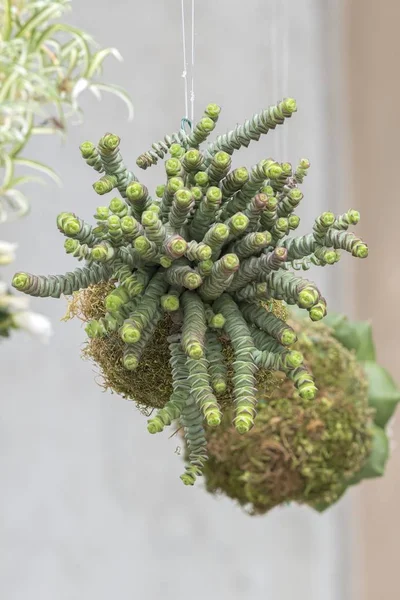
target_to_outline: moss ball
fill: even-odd
[[[135,402],[140,410],[145,414],[150,414],[153,409],[163,408],[169,399],[172,392],[172,373],[169,361],[170,355],[167,337],[176,331],[176,326],[172,317],[167,313],[160,321],[153,335],[146,346],[136,371],[129,371],[122,364],[124,344],[117,331],[104,337],[87,339],[82,353],[83,357],[89,360],[94,364],[100,375],[100,383],[103,388]],[[114,281],[92,285],[76,293],[69,301],[68,310],[65,319],[76,317],[85,322],[103,317],[106,312],[104,304],[106,296],[116,287]],[[232,405],[233,350],[228,338],[221,333],[220,340],[223,347],[228,376],[227,390],[218,396],[219,403],[223,409]],[[267,395],[279,384],[279,378],[269,371],[259,370],[257,374],[257,385],[260,397]],[[283,320],[287,319],[287,310],[282,302],[271,301],[264,304],[266,310],[270,311]]]
[[[370,454],[372,414],[368,404],[368,387],[365,375],[354,355],[337,341],[325,325],[304,320],[291,321],[298,335],[298,340],[293,347],[304,354],[306,364],[313,374],[319,391],[316,399],[309,401],[300,398],[293,384],[282,375],[281,384],[260,400],[254,428],[242,437],[232,425],[233,411],[226,411],[221,426],[217,429],[207,431],[209,459],[204,470],[206,488],[210,493],[224,494],[236,501],[252,514],[263,514],[278,505],[293,501],[313,507],[334,502],[343,492],[343,482],[359,471]]]

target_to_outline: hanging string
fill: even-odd
[[[278,4],[279,0],[271,0],[270,14],[271,18],[269,24],[269,33],[271,56],[271,92],[272,102],[276,102],[280,93],[279,86],[278,44],[278,32],[277,28],[278,24]],[[279,160],[279,141],[276,129],[273,138],[273,157],[275,160]]]
[[[194,74],[195,52],[195,0],[192,0],[192,19],[191,42],[192,42],[191,49],[191,91],[190,95],[191,109],[191,122],[194,123],[194,105],[195,101],[194,82]]]
[[[186,46],[185,17],[184,0],[181,0],[181,10],[182,32],[182,38],[183,60],[183,68],[182,77],[184,81],[184,95],[185,109],[185,113],[184,117],[188,120],[188,92],[187,69]]]
[[[290,0],[281,0],[282,4],[282,48],[282,97],[289,97],[291,94],[288,88],[289,84],[290,46],[289,48],[290,40],[290,12],[288,4],[289,4]],[[287,153],[288,151],[288,141],[289,127],[282,127],[282,150],[283,160],[290,162],[290,158]]]
[[[186,47],[185,14],[185,0],[181,0],[181,10],[182,32],[183,67],[182,77],[184,80],[184,95],[185,111],[184,120],[192,126],[194,119],[194,103],[195,99],[194,88],[194,74],[195,52],[195,0],[191,0],[191,85],[190,96],[191,114],[189,120],[189,101],[188,78],[188,67]]]

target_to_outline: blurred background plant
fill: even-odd
[[[115,48],[99,48],[91,36],[82,30],[59,21],[70,8],[71,0],[39,0],[31,2],[24,0],[3,0],[0,4],[0,222],[21,217],[29,211],[29,200],[20,188],[31,182],[44,183],[38,174],[47,176],[60,186],[61,181],[51,166],[30,158],[26,151],[28,143],[32,136],[65,135],[68,120],[73,116],[80,118],[82,114],[79,104],[79,97],[83,91],[90,90],[99,100],[104,90],[118,96],[126,104],[130,120],[133,115],[133,107],[128,95],[122,87],[98,81],[104,60],[110,55],[119,60],[123,59]],[[0,337],[8,336],[13,328],[23,328],[47,340],[52,328],[47,319],[27,310],[28,306],[25,299],[12,295],[6,283],[0,279]],[[0,266],[8,264],[14,259],[16,244],[0,241]],[[37,173],[33,175],[24,173],[26,168]]]

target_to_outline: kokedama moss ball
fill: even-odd
[[[172,371],[169,359],[169,346],[167,338],[177,330],[172,315],[167,314],[157,326],[142,355],[140,363],[134,373],[123,367],[124,345],[117,333],[102,338],[90,338],[86,341],[83,351],[83,357],[92,361],[99,372],[101,384],[105,389],[116,393],[129,400],[133,400],[141,411],[148,414],[155,408],[163,408],[168,401],[172,392]],[[105,299],[115,287],[113,281],[94,285],[75,293],[69,303],[66,318],[78,317],[84,322],[104,317],[106,310],[104,306]],[[221,406],[232,406],[232,375],[233,351],[228,339],[221,335],[221,340],[228,374],[226,391],[218,396]],[[259,394],[268,394],[271,388],[279,384],[279,379],[271,372],[261,368],[256,375]],[[272,300],[268,308],[276,317],[286,320],[287,311],[282,302]]]
[[[272,391],[271,396],[260,402],[254,428],[242,437],[232,425],[233,412],[226,410],[221,426],[216,430],[207,427],[207,438],[209,459],[204,468],[205,481],[208,492],[225,494],[257,514],[264,513],[279,504],[294,501],[316,507],[322,504],[331,504],[342,494],[344,481],[349,479],[360,470],[371,452],[372,411],[368,403],[368,385],[366,376],[355,355],[334,338],[329,328],[322,324],[291,320],[290,324],[299,336],[295,347],[303,353],[306,365],[313,374],[318,391],[316,398],[310,401],[300,397],[291,381],[283,377],[279,387]]]

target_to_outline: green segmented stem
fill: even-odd
[[[109,280],[110,274],[110,267],[100,264],[93,264],[91,265],[76,269],[72,272],[68,272],[64,275],[39,276],[27,273],[21,272],[15,274],[12,281],[13,287],[20,291],[32,296],[59,298],[62,295],[70,295],[74,292],[100,282]]]
[[[144,233],[144,230],[141,224],[133,217],[128,215],[121,218],[120,223],[120,227],[123,235],[123,239],[127,241],[132,241]]]
[[[225,178],[228,173],[230,169],[232,160],[230,155],[225,152],[221,151],[216,153],[213,157],[209,166],[207,172],[209,176],[209,180],[211,185],[217,185],[221,180]]]
[[[214,223],[216,214],[222,198],[221,191],[216,187],[212,186],[208,188],[206,196],[201,200],[192,219],[189,229],[191,237],[198,242],[202,241],[210,226]]]
[[[262,250],[271,244],[272,236],[269,232],[253,232],[246,235],[242,238],[234,242],[230,248],[230,250],[238,256],[240,260],[259,254]]]
[[[282,246],[286,248],[288,252],[287,260],[290,261],[307,257],[313,254],[318,246],[318,245],[313,234],[302,235],[304,236],[294,237],[289,237],[282,241]]]
[[[107,237],[111,242],[114,247],[120,247],[124,242],[124,236],[121,225],[121,219],[116,215],[111,215],[107,221]]]
[[[251,200],[259,191],[265,179],[270,171],[269,161],[263,160],[256,165],[252,167],[248,180],[232,197],[232,198],[223,204],[220,215],[220,220],[225,220],[237,212],[244,211]]]
[[[286,372],[287,376],[292,380],[300,395],[303,399],[310,400],[314,399],[318,390],[315,385],[314,380],[307,368],[302,365],[294,369]]]
[[[204,304],[206,318],[208,326],[209,327],[215,329],[223,329],[225,323],[225,319],[223,315],[220,313],[215,314],[209,304]]]
[[[265,210],[261,213],[260,218],[260,224],[263,229],[268,230],[272,229],[278,217],[277,213],[278,211],[278,199],[274,196],[267,196],[268,200]]]
[[[208,363],[208,370],[212,388],[216,394],[221,394],[225,392],[227,388],[227,368],[224,359],[222,347],[217,335],[215,332],[208,330],[206,334],[206,342],[205,346],[206,352],[206,356]]]
[[[300,224],[300,217],[296,216],[298,215],[291,214],[288,218],[288,225],[290,230],[294,230],[298,228]]]
[[[191,261],[202,261],[210,259],[212,254],[212,248],[208,245],[202,242],[199,243],[193,240],[187,244],[187,249],[185,253],[186,257]]]
[[[110,192],[117,187],[118,182],[116,177],[112,175],[104,175],[101,179],[96,182],[92,186],[96,193],[100,195],[103,195]]]
[[[185,291],[182,296],[182,304],[184,316],[184,320],[182,330],[182,346],[189,358],[197,360],[204,357],[204,353],[205,333],[207,328],[205,311],[203,302],[196,292],[189,291]]]
[[[164,243],[162,247],[163,252],[172,260],[175,260],[185,255],[188,248],[188,244],[185,239],[181,236],[177,234],[173,234],[165,239]]]
[[[204,161],[204,157],[200,151],[196,149],[189,149],[183,156],[181,160],[182,165],[184,169],[188,173],[194,173],[200,170]]]
[[[297,109],[295,100],[289,98],[283,100],[275,106],[272,106],[255,115],[249,120],[242,125],[235,126],[235,129],[226,134],[217,137],[216,141],[211,144],[208,149],[208,155],[206,162],[211,161],[212,156],[217,152],[221,150],[231,154],[236,150],[243,146],[247,147],[252,140],[259,140],[261,134],[267,134],[270,130],[283,123],[286,118],[290,118]]]
[[[223,246],[228,239],[229,235],[229,228],[226,224],[220,223],[216,223],[211,226],[206,233],[203,239],[203,243],[210,247],[212,250],[212,257],[215,261],[219,256],[222,250]]]
[[[192,192],[186,188],[182,188],[175,193],[169,215],[169,225],[177,232],[179,232],[187,220],[191,211],[194,206],[194,200]]]
[[[107,311],[111,313],[118,312],[120,311],[121,307],[129,302],[131,298],[131,296],[125,286],[120,286],[112,291],[105,297],[104,305]]]
[[[131,269],[126,264],[119,264],[115,269],[113,273],[113,277],[119,280],[121,284],[128,293],[131,298],[141,295],[148,284],[153,273],[153,269],[142,269],[136,270],[133,274]]]
[[[315,284],[305,279],[298,277],[291,272],[270,272],[265,276],[264,280],[268,287],[268,292],[270,297],[278,299],[283,299],[289,304],[296,304],[303,308],[310,308],[318,303],[320,299],[320,293]]]
[[[106,336],[110,333],[118,331],[123,322],[125,318],[124,313],[106,313],[104,317],[102,317],[98,320],[94,319],[88,322],[87,326],[85,328],[86,333],[90,339],[98,338],[102,338]]]
[[[236,238],[242,235],[247,229],[249,225],[249,218],[243,213],[240,212],[235,214],[226,221],[225,220],[225,225],[227,225],[229,229],[230,235],[228,241]]]
[[[214,261],[210,259],[202,261],[200,261],[197,266],[197,270],[199,274],[202,278],[208,277],[211,274],[213,265],[214,265]]]
[[[251,303],[241,303],[239,307],[246,321],[252,323],[272,337],[278,342],[284,346],[289,346],[296,342],[297,337],[293,329],[282,320],[276,316],[272,312],[268,312],[259,305]]]
[[[64,234],[67,237],[74,239],[83,244],[90,246],[99,241],[94,233],[92,227],[81,219],[70,213],[60,213],[57,218],[57,226],[60,232]]]
[[[167,235],[166,230],[162,222],[159,218],[157,212],[151,210],[147,210],[142,213],[142,217],[141,221],[144,228],[146,237],[152,242],[156,244],[160,248],[163,244]]]
[[[335,215],[330,212],[324,212],[316,219],[313,228],[314,237],[318,245],[323,245],[325,241],[327,233],[334,223],[335,221]]]
[[[139,221],[141,220],[141,216],[144,211],[148,210],[152,203],[151,197],[149,195],[148,189],[142,184],[136,181],[127,186],[126,191],[126,198],[129,203],[131,207],[133,216]]]
[[[327,246],[331,246],[335,249],[341,249],[351,253],[354,257],[361,258],[366,258],[368,255],[368,247],[363,241],[351,232],[331,229],[327,233],[325,242]]]
[[[125,167],[119,148],[120,140],[118,136],[108,133],[99,142],[98,149],[104,169],[107,175],[115,177],[117,181],[116,185],[122,197],[126,199],[126,187],[133,181],[137,181],[137,179],[133,173]]]
[[[185,148],[180,144],[176,143],[174,143],[169,147],[169,151],[171,158],[176,158],[180,159],[184,156],[185,152]]]
[[[156,310],[153,320],[149,323],[147,327],[143,332],[139,341],[133,344],[126,344],[124,348],[124,352],[122,361],[124,366],[127,370],[133,371],[136,370],[139,365],[141,357],[147,345],[150,341],[159,322],[161,317],[161,312]]]
[[[215,121],[209,117],[203,117],[195,126],[192,133],[188,137],[187,142],[189,147],[198,148],[201,143],[203,143],[214,129],[215,127]]]
[[[172,422],[180,417],[190,392],[190,387],[188,383],[188,371],[186,365],[186,356],[183,352],[179,343],[175,342],[169,343],[170,356],[171,354],[170,362],[172,371],[173,385],[173,392],[165,406],[161,410],[157,411],[156,416],[148,420],[148,431],[153,434],[161,432],[166,427],[172,424]]]
[[[279,203],[277,209],[277,217],[287,217],[292,214],[293,210],[299,205],[304,196],[302,192],[298,188],[294,188],[289,191],[287,195],[279,198]]]
[[[161,211],[161,216],[163,219],[167,219],[172,204],[175,193],[180,189],[184,188],[184,182],[183,178],[179,177],[173,177],[168,180],[167,186],[166,184],[160,205]]]
[[[226,320],[225,325],[225,329],[230,338],[234,353],[234,357],[233,366],[234,374],[232,379],[234,387],[233,396],[234,394],[235,413],[234,424],[239,433],[245,433],[249,431],[254,424],[257,400],[256,395],[256,388],[254,355],[256,350],[248,327],[237,305],[229,295],[224,293],[214,303],[214,310],[222,313]]]
[[[202,281],[202,276],[189,266],[187,261],[183,259],[179,259],[172,264],[172,265],[166,272],[166,276],[167,280],[171,285],[175,285],[184,287],[190,290],[196,289],[201,285]]]
[[[303,182],[304,178],[307,174],[310,167],[310,163],[308,159],[304,158],[303,157],[298,165],[294,174],[294,178],[295,182],[300,184]]]
[[[130,209],[126,204],[121,198],[115,197],[110,201],[109,208],[111,212],[121,218],[129,214]]]
[[[90,142],[85,142],[80,145],[81,155],[85,160],[87,164],[100,173],[104,171],[104,167],[101,160],[99,153],[95,145]]]
[[[209,181],[209,176],[207,172],[205,171],[200,171],[194,175],[193,180],[194,182],[200,189],[205,190],[208,188],[210,182]]]
[[[189,382],[191,390],[191,394],[209,426],[215,427],[221,424],[221,412],[216,398],[212,390],[210,383],[210,376],[207,367],[208,363],[205,358],[194,359],[188,358],[187,363],[189,374]]]
[[[100,206],[96,208],[96,212],[93,217],[97,220],[98,224],[100,224],[106,221],[110,215],[110,211],[109,207],[105,206]]]
[[[246,167],[241,167],[236,169],[231,172],[222,180],[220,185],[222,194],[222,202],[225,202],[238,191],[249,181],[249,173]]]
[[[325,298],[321,297],[318,303],[311,307],[309,311],[309,314],[312,321],[318,321],[325,317],[327,313],[327,306]]]
[[[181,161],[177,158],[171,158],[167,160],[166,160],[164,164],[166,173],[168,178],[177,177],[183,177],[185,172],[184,171]]]
[[[276,245],[280,239],[281,239],[287,234],[289,230],[289,226],[288,219],[281,217],[275,221],[273,226],[271,229],[272,240],[271,244]]]
[[[90,259],[97,262],[104,263],[109,263],[115,258],[116,254],[116,249],[110,243],[106,241],[102,241],[94,246],[91,250]]]
[[[120,330],[120,336],[123,341],[128,344],[133,344],[141,340],[142,334],[146,329],[155,319],[159,310],[161,297],[166,291],[168,286],[163,273],[157,272],[150,281],[145,291],[144,296],[137,305],[133,313],[125,321]]]
[[[268,196],[264,194],[260,193],[253,197],[248,204],[246,210],[245,208],[244,214],[249,218],[249,222],[248,231],[256,231],[258,228],[261,215],[266,208],[269,202]]]
[[[139,253],[143,260],[149,261],[154,260],[158,253],[158,248],[155,243],[150,241],[147,237],[143,236],[138,236],[134,241],[134,246],[135,250]]]
[[[350,225],[355,225],[359,223],[360,217],[360,213],[354,209],[350,209],[350,210],[343,214],[336,217],[334,224],[333,223],[332,228],[344,231],[348,229]]]
[[[275,248],[273,251],[258,257],[252,256],[241,262],[239,269],[233,278],[228,290],[230,292],[234,292],[245,286],[249,283],[257,279],[261,276],[267,274],[271,271],[279,269],[285,261],[287,256],[287,251],[283,248]]]
[[[199,295],[206,301],[212,301],[218,298],[230,285],[233,279],[235,273],[239,268],[240,261],[235,254],[224,254],[219,260],[214,263],[210,274],[199,288]]]
[[[169,289],[167,294],[161,297],[161,305],[165,312],[174,312],[180,309],[180,301],[179,297],[182,290],[173,286],[172,285]]]
[[[213,123],[217,123],[221,110],[220,106],[214,103],[209,103],[211,104],[208,104],[204,111],[204,115],[210,118],[215,122]]]
[[[204,429],[202,424],[203,418],[202,414],[191,394],[187,398],[181,414],[181,422],[184,428],[184,435],[188,446],[189,454],[189,463],[185,468],[185,473],[181,475],[181,479],[185,485],[193,485],[197,477],[202,475],[204,465],[208,457],[206,448],[207,444]]]
[[[187,148],[187,137],[184,131],[180,129],[180,131],[171,135],[172,136],[166,135],[163,140],[156,142],[152,144],[152,149],[140,155],[136,161],[137,166],[144,170],[153,165],[157,164],[159,158],[163,159],[173,144],[176,144],[184,148]]]
[[[69,238],[65,240],[64,245],[67,254],[71,254],[80,261],[82,260],[86,260],[90,259],[92,249],[86,244],[80,244],[78,240]]]

